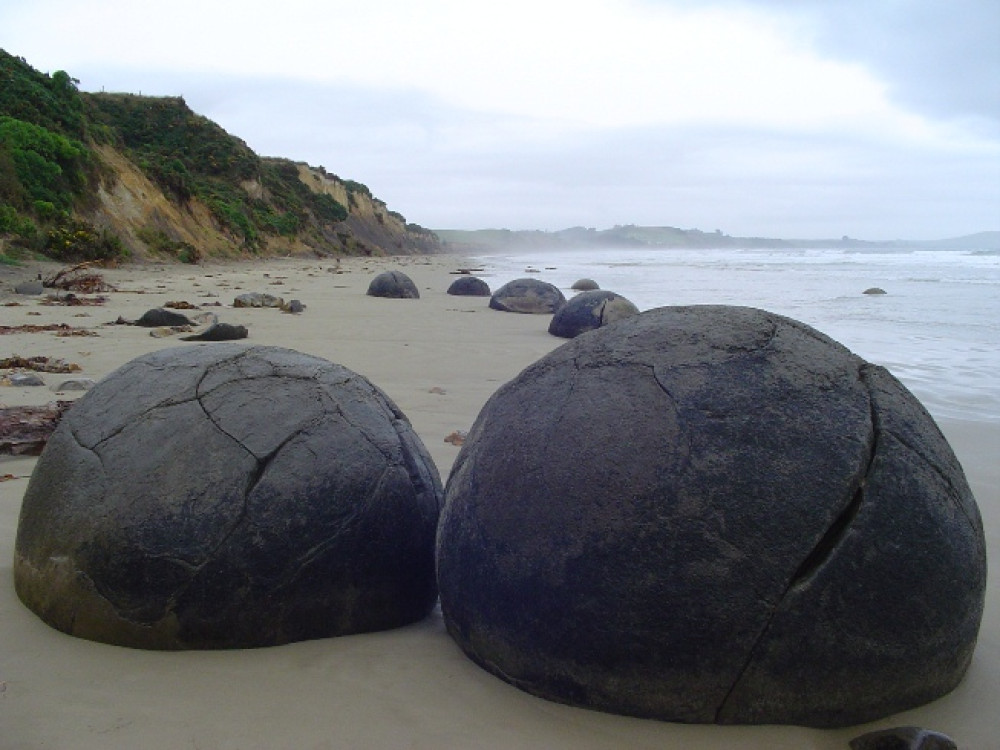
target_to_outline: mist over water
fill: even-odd
[[[571,297],[571,285],[581,277],[593,278],[604,289],[620,293],[644,310],[666,305],[727,304],[757,307],[797,319],[834,338],[866,360],[888,367],[924,404],[934,416],[1000,422],[1000,253],[950,250],[858,250],[832,249],[675,250],[671,249],[573,250],[536,251],[503,255],[485,255],[474,258],[493,290],[514,278],[533,277],[555,284]],[[886,290],[884,295],[864,295],[871,286]]]

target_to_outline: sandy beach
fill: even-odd
[[[0,456],[0,489],[0,750],[152,748],[219,750],[279,748],[743,748],[844,750],[852,737],[887,726],[915,725],[947,733],[965,750],[1000,750],[997,714],[1000,691],[1000,594],[991,581],[977,651],[967,676],[954,692],[931,704],[866,725],[835,730],[777,726],[751,727],[690,726],[616,716],[546,702],[511,687],[470,662],[447,635],[437,611],[420,623],[393,631],[306,642],[258,650],[202,652],[150,652],[104,645],[70,637],[47,626],[20,603],[13,589],[12,558],[20,503],[36,458]],[[134,357],[167,347],[213,346],[151,336],[148,328],[109,324],[120,316],[129,320],[170,301],[186,301],[249,329],[248,343],[285,346],[339,363],[369,378],[396,401],[422,439],[445,481],[459,448],[444,438],[470,427],[489,395],[523,368],[564,341],[547,334],[548,317],[490,311],[487,299],[446,295],[454,271],[468,264],[458,257],[291,259],[192,266],[138,265],[100,272],[116,288],[101,306],[44,305],[41,298],[13,295],[13,281],[56,272],[56,264],[0,269],[0,297],[2,325],[65,323],[97,335],[62,336],[47,332],[0,335],[0,357],[44,355],[80,365],[73,376],[43,373],[45,387],[0,387],[0,405],[39,405],[79,396],[50,388],[71,376],[98,379]],[[938,420],[964,468],[984,518],[991,570],[1000,566],[1000,422]],[[410,275],[421,292],[420,300],[385,300],[364,295],[375,273],[396,268]],[[233,309],[234,296],[250,291],[302,300],[307,310],[294,316],[275,309]]]

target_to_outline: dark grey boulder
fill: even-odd
[[[870,732],[850,740],[850,750],[957,750],[957,743],[945,734],[912,726],[904,726]]]
[[[387,298],[410,299],[419,299],[419,292],[413,281],[404,273],[396,270],[379,273],[371,282],[367,291],[368,296]]]
[[[476,296],[487,297],[491,295],[491,290],[487,282],[477,277],[471,276],[461,276],[453,281],[447,290],[447,294],[461,296]]]
[[[248,337],[248,329],[244,326],[216,322],[209,326],[203,331],[196,334],[181,337],[181,340],[188,341],[203,341],[212,342],[231,341],[244,339]]]
[[[434,536],[443,492],[437,472],[423,445],[393,401],[363,377],[337,364],[286,349],[222,343],[212,346],[164,350],[135,359],[99,382],[67,411],[39,459],[25,494],[17,534],[14,568],[16,591],[25,604],[53,627],[79,637],[127,646],[162,649],[245,648],[390,628],[423,619],[435,603]]]
[[[595,290],[582,292],[568,300],[554,315],[549,325],[548,332],[553,335],[565,338],[572,338],[584,332],[596,329],[639,313],[639,309],[630,301],[614,292]]]
[[[552,314],[565,303],[565,298],[561,291],[552,284],[531,278],[521,278],[509,282],[492,294],[489,304],[490,308],[502,311],[529,314]]]
[[[192,321],[186,316],[177,312],[163,308],[155,308],[147,311],[138,319],[134,323],[133,325],[153,328],[192,325]]]
[[[571,288],[576,291],[590,291],[597,290],[600,288],[597,282],[589,278],[582,278],[573,283]]]
[[[16,294],[28,296],[33,296],[43,294],[45,290],[43,283],[37,279],[17,284],[14,288]]]
[[[884,295],[887,293],[884,289],[877,287],[872,287],[865,290],[862,294],[869,295]]]
[[[761,310],[724,306],[694,306],[651,310],[567,342],[502,387],[485,405],[466,439],[449,478],[437,542],[441,606],[448,631],[470,658],[517,687],[552,700],[629,715],[698,723],[785,723],[827,727],[867,722],[935,699],[956,687],[971,659],[983,610],[986,576],[985,543],[980,515],[959,463],[928,412],[893,376],[804,324]]]

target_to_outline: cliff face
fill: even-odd
[[[340,204],[348,207],[349,214],[342,227],[333,229],[334,234],[344,247],[344,251],[354,254],[382,255],[389,254],[419,254],[439,252],[443,250],[443,242],[434,232],[406,222],[405,218],[396,212],[390,211],[385,203],[371,195],[367,188],[351,189],[356,183],[347,182],[322,170],[298,163],[299,178],[310,190],[328,195]]]
[[[247,254],[244,238],[221,224],[204,202],[196,197],[180,202],[167,194],[121,151],[108,145],[92,147],[102,166],[102,178],[90,207],[78,212],[82,218],[98,227],[115,233],[136,259],[152,259],[163,255],[162,245],[188,245],[195,248],[197,257],[237,258]],[[432,231],[410,224],[365,190],[349,190],[351,183],[304,164],[296,164],[299,180],[312,192],[328,195],[348,209],[348,218],[339,222],[323,222],[311,216],[304,230],[293,236],[262,236],[256,255],[393,255],[434,253],[443,250],[443,243]],[[245,180],[240,186],[252,200],[266,201],[272,196],[258,180]]]
[[[182,97],[153,97],[121,93],[78,92],[75,80],[62,70],[51,76],[36,71],[23,60],[0,50],[0,215],[0,244],[64,259],[176,258],[190,262],[204,257],[289,254],[352,255],[416,254],[440,251],[444,246],[436,235],[390,210],[362,184],[330,175],[325,170],[279,158],[260,158],[245,142],[189,108]]]

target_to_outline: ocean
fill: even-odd
[[[602,288],[629,298],[641,311],[668,305],[723,304],[751,306],[782,314],[813,326],[869,361],[886,367],[912,391],[935,417],[1000,422],[1000,251],[931,250],[781,249],[704,250],[650,249],[566,249],[483,255],[472,258],[493,290],[514,278],[533,277],[552,283],[570,297],[575,280],[592,277]],[[864,295],[872,286],[884,289],[885,295]]]

